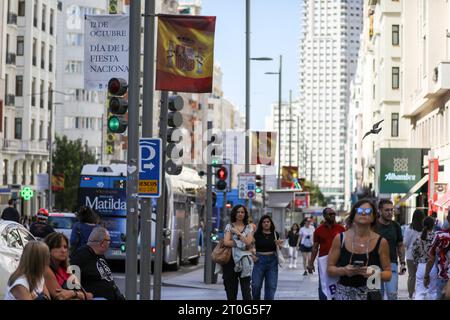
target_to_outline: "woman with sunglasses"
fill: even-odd
[[[348,219],[349,229],[342,234],[335,237],[328,258],[328,265],[327,272],[330,277],[339,277],[334,298],[336,300],[367,300],[376,299],[381,300],[381,281],[389,281],[392,275],[391,270],[389,254],[389,246],[387,241],[372,230],[376,222],[377,213],[375,205],[368,200],[364,199],[357,202],[352,208]]]

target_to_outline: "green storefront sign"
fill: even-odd
[[[382,148],[377,151],[377,166],[376,170],[378,193],[386,194],[399,193],[407,193],[422,177],[422,172],[423,158],[429,149],[401,148]]]

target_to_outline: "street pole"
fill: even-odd
[[[165,169],[166,155],[167,133],[168,111],[168,91],[162,91],[161,94],[160,123],[160,134],[162,149],[161,163],[163,168],[161,178],[161,184],[162,188],[161,195],[158,199],[157,206],[156,228],[155,241],[155,245],[156,251],[154,261],[153,294],[153,300],[161,300],[161,294],[162,280],[161,282],[163,261],[164,239],[163,230],[164,216],[166,213],[166,186]]]
[[[246,89],[245,94],[246,92],[245,103],[245,111],[246,115],[245,126],[246,131],[245,134],[245,173],[249,173],[249,140],[250,118],[250,0],[246,0]]]
[[[128,116],[128,143],[127,166],[128,170],[127,189],[127,214],[126,237],[126,256],[125,295],[128,300],[136,300],[137,294],[137,249],[138,227],[138,201],[137,197],[138,163],[139,111],[140,78],[141,28],[141,0],[134,0],[130,2],[130,14],[129,25],[130,29],[129,58],[129,84],[128,97],[129,101]]]
[[[289,120],[288,118],[289,124],[289,165],[291,168],[292,164],[291,162],[292,158],[292,144],[291,146],[292,140],[292,122],[291,124],[292,118],[292,90],[290,90],[289,93]]]
[[[279,136],[278,153],[278,162],[279,168],[278,166],[277,183],[277,188],[280,189],[281,187],[280,185],[281,181],[280,177],[281,167],[281,99],[282,93],[281,95],[282,75],[282,55],[280,55],[279,60],[279,71],[278,76],[279,74],[279,89],[278,96],[279,104],[278,102],[279,115],[279,119],[278,132]]]
[[[211,150],[207,149],[207,178],[206,201],[205,234],[205,255],[204,278],[204,282],[207,284],[212,284],[212,261],[211,256],[212,246],[211,242],[212,224],[212,173],[211,156],[210,151]],[[207,137],[208,145],[211,141],[212,121],[207,121]]]
[[[48,208],[49,212],[52,212],[52,199],[53,195],[52,188],[52,175],[53,169],[52,171],[53,161],[53,114],[54,108],[53,101],[53,89],[51,89],[49,93],[51,97],[50,114],[49,136],[49,187],[49,191]]]
[[[143,86],[146,90],[143,90],[143,111],[142,132],[142,136],[150,139],[153,135],[153,113],[154,91],[154,58],[155,28],[155,0],[145,0],[144,39],[144,65]],[[141,229],[140,267],[140,300],[150,300],[151,298],[151,234],[152,202],[150,198],[143,198],[141,201],[142,210],[140,223]]]

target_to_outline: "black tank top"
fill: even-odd
[[[365,266],[369,266],[374,265],[381,267],[380,257],[378,252],[382,237],[380,236],[378,240],[374,249],[368,253],[369,260],[367,264],[367,253],[358,254],[354,253],[353,254],[346,249],[345,244],[341,242],[340,256],[336,267],[344,267],[351,264],[355,261],[363,261]],[[366,286],[367,282],[367,278],[360,275],[351,277],[345,276],[340,277],[339,283],[345,286],[354,287],[362,287]],[[343,241],[342,236],[340,241]]]

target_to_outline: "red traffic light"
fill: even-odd
[[[221,180],[226,180],[228,175],[227,169],[225,167],[221,167],[216,173],[216,177]]]
[[[127,92],[128,86],[127,82],[125,79],[119,78],[111,78],[108,83],[108,90],[109,94],[117,96],[121,96],[123,95]]]

